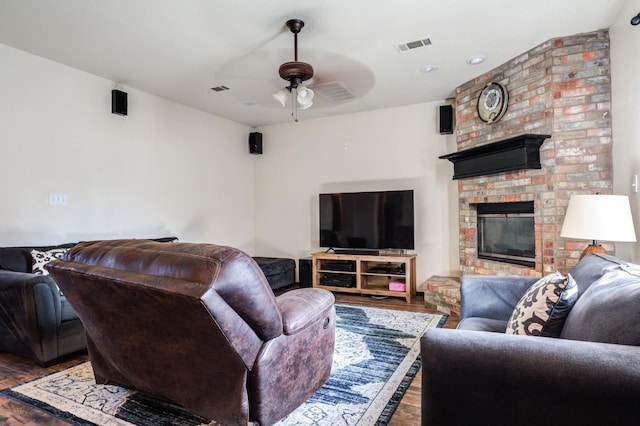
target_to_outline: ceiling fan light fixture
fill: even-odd
[[[283,88],[277,92],[272,95],[274,99],[280,103],[284,109],[286,103],[290,96],[290,92],[288,88]]]
[[[304,98],[305,97],[308,95],[306,87],[302,85],[298,85],[298,86],[296,89],[296,90],[298,97]]]
[[[302,83],[312,78],[314,74],[313,67],[309,64],[304,62],[298,61],[297,36],[304,26],[304,22],[299,19],[291,19],[286,22],[286,25],[294,35],[294,61],[282,63],[279,68],[279,74],[281,78],[289,82],[289,86],[284,89],[289,91],[291,96],[293,96],[293,90],[296,90],[295,97],[296,101],[293,104],[293,108],[292,115],[297,123],[297,109],[308,109],[313,104],[312,100],[314,95],[313,91],[303,86]],[[274,98],[280,102],[284,107],[289,94],[285,97],[280,95],[282,90],[274,94]]]
[[[299,102],[301,99],[304,100],[311,101],[315,95],[313,91],[309,88],[302,85],[299,85],[296,89],[297,94]]]
[[[304,103],[298,102],[298,109],[301,110],[305,110],[309,108],[313,105],[313,102]]]
[[[314,92],[312,90],[301,85],[300,84],[296,90],[297,94],[296,98],[298,105],[301,110],[307,109],[313,105]]]

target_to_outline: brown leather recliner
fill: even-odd
[[[330,377],[335,337],[335,312],[333,295],[327,291],[312,288],[293,290],[275,298],[259,267],[251,257],[237,249],[209,244],[177,243],[165,244],[139,240],[111,240],[81,243],[69,250],[63,259],[49,263],[47,268],[66,296],[85,326],[89,354],[97,383],[118,385],[177,403],[195,414],[230,425],[256,423],[263,425],[272,424],[285,416],[309,398]]]

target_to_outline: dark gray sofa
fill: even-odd
[[[296,265],[293,259],[286,258],[264,257],[253,257],[253,258],[262,270],[272,290],[274,290],[292,285],[295,283],[295,269]]]
[[[565,321],[559,338],[504,334],[511,313],[523,294],[538,279],[521,277],[463,276],[461,282],[461,320],[457,329],[429,329],[421,339],[422,371],[422,425],[472,424],[477,425],[546,425],[569,424],[573,425],[636,424],[640,422],[640,307],[640,267],[607,255],[591,255],[582,259],[569,273],[578,286],[578,298]]]
[[[30,252],[34,249],[44,252],[54,249],[67,249],[75,244],[65,244],[59,246],[13,247],[0,248],[0,350],[32,359],[38,364],[43,366],[53,364],[59,361],[61,357],[86,349],[83,326],[64,296],[60,292],[54,280],[48,275],[33,274],[33,260]]]
[[[76,243],[70,243],[54,246],[12,247],[0,247],[0,352],[6,352],[33,359],[38,365],[45,366],[59,362],[69,355],[86,349],[85,335],[83,325],[63,294],[59,290],[57,285],[49,275],[41,275],[34,273],[31,251],[36,250],[43,252],[73,247]],[[167,242],[177,240],[173,237],[158,238],[154,241]]]

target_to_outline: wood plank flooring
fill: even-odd
[[[5,353],[0,353],[0,389],[4,389],[27,381],[83,362],[88,359],[86,354],[77,356],[57,365],[46,368],[39,367],[33,361]],[[0,424],[9,426],[20,425],[67,425],[68,423],[52,417],[40,411],[10,399],[0,396]],[[406,393],[390,422],[390,426],[399,426],[420,425],[421,372],[419,372]],[[336,293],[336,302],[355,305],[380,307],[384,308],[433,313],[438,313],[424,307],[422,296],[416,297],[410,305],[400,298],[375,299],[368,296],[341,294]],[[446,323],[444,328],[455,328],[458,321],[450,317]]]
[[[37,366],[33,361],[6,353],[0,353],[0,389],[4,389],[36,378],[51,373],[67,368],[85,361],[89,358],[86,354],[79,355],[66,361],[51,367],[45,368]],[[68,423],[57,419],[39,410],[35,409],[6,397],[0,396],[0,424],[12,426],[15,425],[68,425]]]

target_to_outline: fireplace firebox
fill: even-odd
[[[516,264],[531,267],[535,267],[535,240],[534,207],[533,200],[524,202],[492,203],[477,204],[477,225],[478,247],[478,258]]]

